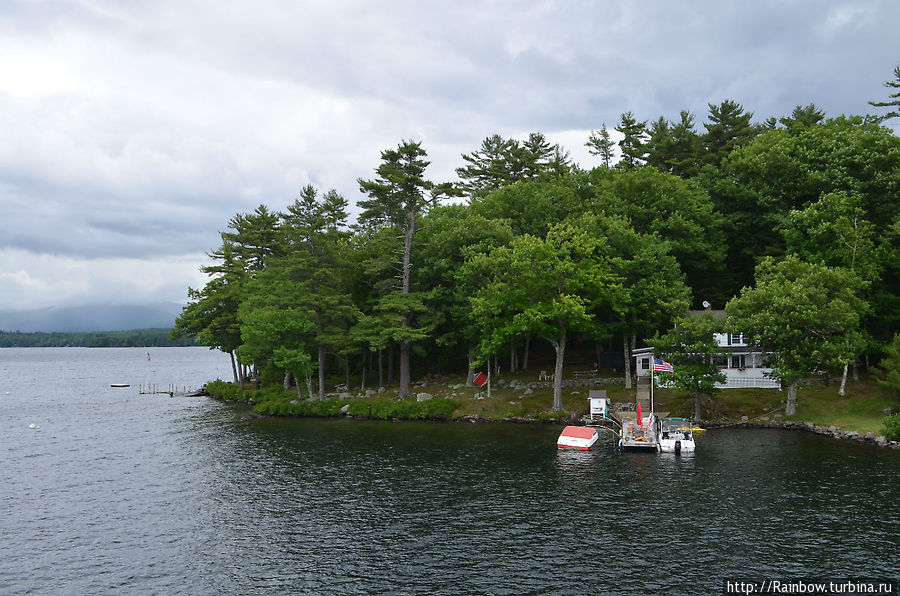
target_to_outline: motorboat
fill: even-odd
[[[694,427],[690,419],[674,417],[667,417],[660,419],[658,441],[657,440],[658,449],[662,452],[673,453],[677,454],[694,452],[696,448],[693,431]]]
[[[559,436],[557,443],[558,448],[563,449],[574,449],[586,451],[590,449],[597,442],[599,435],[596,427],[576,426],[569,425],[565,427]]]

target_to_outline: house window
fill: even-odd
[[[642,358],[641,361],[641,369],[644,370],[648,370],[649,368],[649,362],[650,362],[649,358]]]
[[[744,353],[739,355],[733,355],[731,358],[731,368],[741,369],[745,368],[745,357]]]
[[[715,355],[712,359],[713,364],[718,368],[723,369],[728,368],[728,360],[726,356],[720,355]]]

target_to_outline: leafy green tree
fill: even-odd
[[[612,271],[603,240],[584,230],[562,223],[552,227],[544,239],[529,235],[517,237],[508,245],[495,248],[488,254],[476,255],[467,265],[474,273],[484,275],[484,283],[472,299],[472,318],[485,329],[480,346],[481,353],[487,355],[497,354],[512,338],[526,332],[542,338],[553,346],[556,354],[553,406],[554,411],[562,411],[562,376],[568,332],[576,330],[588,330],[596,323],[592,312],[602,304],[611,304],[615,293],[620,287],[620,280]]]
[[[756,287],[743,289],[740,295],[726,304],[728,331],[746,333],[755,342],[774,352],[777,358],[773,364],[773,375],[788,386],[787,416],[795,415],[797,410],[797,388],[801,379],[819,368],[832,368],[842,365],[853,357],[854,349],[859,343],[859,323],[866,304],[858,297],[858,278],[848,270],[805,262],[791,254],[781,261],[765,258],[756,269]]]
[[[812,126],[788,131],[783,129],[767,131],[745,146],[737,148],[723,160],[719,169],[704,168],[700,180],[711,196],[718,211],[725,217],[728,236],[728,278],[722,278],[732,295],[743,286],[752,284],[754,266],[762,256],[781,256],[786,250],[783,230],[790,226],[788,215],[792,209],[801,210],[825,194],[842,191],[858,197],[868,220],[873,224],[876,237],[885,238],[900,210],[900,149],[900,139],[887,130],[857,117],[840,117]],[[876,293],[886,290],[883,281],[877,284]]]
[[[606,238],[609,246],[608,251],[613,272],[622,279],[622,289],[616,293],[612,305],[601,304],[602,309],[595,312],[595,324],[591,329],[594,339],[599,341],[617,333],[622,335],[626,387],[631,388],[631,352],[635,345],[637,336],[643,338],[670,326],[674,319],[689,308],[691,294],[677,261],[670,253],[670,244],[655,234],[642,234],[635,231],[627,220],[621,217],[599,216],[586,216],[573,223],[599,237]]]
[[[402,141],[396,149],[385,150],[381,154],[382,163],[376,169],[377,178],[370,180],[359,179],[360,190],[371,198],[358,202],[363,211],[360,216],[361,222],[393,228],[399,233],[402,243],[399,267],[399,288],[394,292],[383,297],[378,310],[392,314],[390,332],[392,339],[400,344],[400,395],[409,395],[410,379],[410,347],[413,342],[421,341],[427,337],[427,331],[415,325],[416,314],[424,312],[425,308],[421,295],[411,294],[412,263],[411,259],[414,237],[419,228],[420,218],[434,203],[428,192],[434,186],[423,177],[429,162],[424,159],[426,153],[419,142]]]
[[[476,346],[480,338],[478,323],[471,320],[469,298],[476,292],[482,281],[479,277],[470,277],[464,274],[464,264],[469,257],[479,253],[489,253],[493,248],[507,244],[513,237],[508,221],[501,219],[490,219],[464,205],[448,205],[431,210],[425,220],[418,250],[419,280],[423,287],[429,289],[427,300],[429,325],[433,330],[432,337],[438,346],[454,347],[459,346],[468,351],[467,359],[469,364],[467,379],[470,383],[473,377]]]
[[[882,107],[893,108],[892,110],[880,116],[876,117],[875,121],[880,123],[890,119],[900,117],[900,65],[894,67],[894,80],[889,80],[884,83],[885,87],[896,90],[896,92],[889,94],[889,100],[880,102],[868,101],[874,107]]]
[[[646,121],[638,121],[630,110],[620,115],[620,121],[616,129],[623,135],[623,139],[618,142],[622,156],[622,158],[616,167],[627,170],[637,168],[645,163],[646,153],[646,144],[648,137]]]
[[[272,296],[258,296],[247,301],[241,308],[241,328],[242,344],[237,351],[240,361],[261,366],[269,362],[280,369],[289,372],[296,378],[298,398],[302,399],[301,380],[305,378],[310,397],[314,397],[311,385],[310,377],[315,365],[310,355],[310,349],[307,342],[311,339],[315,325],[307,313],[273,304]]]
[[[590,206],[592,190],[586,175],[578,173],[574,173],[550,179],[528,180],[509,185],[487,195],[483,198],[472,202],[471,207],[476,214],[483,217],[496,220],[506,220],[516,235],[529,234],[544,237],[551,226],[566,219],[570,216],[583,213]]]
[[[722,218],[715,210],[709,196],[694,183],[650,168],[642,168],[630,171],[608,170],[598,168],[590,173],[595,195],[592,210],[622,217],[628,219],[635,231],[642,234],[655,234],[669,244],[669,252],[678,262],[695,296],[701,299],[726,301],[719,288],[724,263],[725,239],[722,228]]]
[[[879,275],[880,265],[874,239],[873,225],[868,222],[859,197],[838,192],[824,195],[817,201],[800,210],[792,210],[789,215],[789,224],[784,231],[788,252],[799,256],[806,261],[846,269],[860,279],[860,295],[864,298],[871,283]],[[845,392],[849,362],[844,365],[839,393],[842,397]],[[857,350],[861,352],[865,345],[858,345]]]
[[[211,252],[209,256],[218,262],[200,269],[211,278],[201,290],[188,288],[189,302],[183,309],[170,333],[170,337],[196,336],[198,343],[229,354],[235,383],[240,383],[244,377],[239,374],[235,357],[235,350],[241,345],[241,337],[238,310],[244,295],[243,289],[247,280],[247,273],[243,265],[237,258],[232,243],[226,239],[219,250]]]
[[[603,162],[603,167],[608,169],[611,168],[615,155],[615,145],[604,121],[600,130],[591,132],[589,136],[588,140],[585,144],[589,149],[590,155],[599,155]]]
[[[826,194],[803,209],[790,211],[784,233],[788,252],[798,255],[805,260],[831,267],[842,267],[854,272],[866,281],[871,281],[877,277],[879,270],[878,256],[876,250],[874,226],[869,222],[859,196],[839,191]]]
[[[733,100],[727,99],[718,105],[709,104],[709,122],[704,124],[707,131],[703,138],[707,154],[707,162],[717,166],[734,148],[744,145],[756,136],[756,130],[751,123],[752,112],[745,112],[742,106]]]
[[[692,392],[694,402],[694,419],[699,422],[702,418],[702,404],[704,395],[712,396],[720,391],[716,384],[725,382],[726,377],[714,362],[714,357],[722,352],[715,338],[715,334],[724,332],[724,322],[709,312],[704,312],[698,316],[684,316],[678,319],[671,330],[650,340],[654,348],[655,355],[661,356],[673,365],[673,372],[659,374],[662,381],[671,381],[677,388]]]

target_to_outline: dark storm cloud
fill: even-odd
[[[264,203],[277,210],[289,204],[305,183],[338,190],[353,202],[359,197],[356,179],[371,176],[380,152],[404,138],[422,139],[432,162],[429,175],[436,180],[452,178],[460,153],[472,151],[491,133],[514,136],[537,130],[562,140],[588,168],[595,164],[582,148],[590,129],[615,125],[621,113],[631,109],[639,119],[676,118],[681,109],[691,110],[701,131],[709,105],[734,98],[759,120],[790,113],[795,105],[814,102],[830,115],[867,112],[867,100],[887,97],[882,84],[900,58],[892,29],[900,19],[900,5],[892,0],[675,3],[661,0],[607,3],[558,1],[431,2],[151,1],[74,0],[5,3],[0,15],[0,192],[5,232],[0,237],[0,268],[7,270],[0,308],[16,307],[53,287],[62,302],[91,293],[81,281],[68,283],[69,272],[101,267],[131,272],[146,264],[149,279],[157,277],[164,260],[181,263],[214,247],[230,216]],[[169,293],[177,282],[156,283]],[[181,300],[184,294],[153,297]]]

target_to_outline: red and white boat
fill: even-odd
[[[558,438],[557,445],[559,449],[575,449],[587,451],[598,441],[599,434],[596,428],[581,426],[566,426]]]

